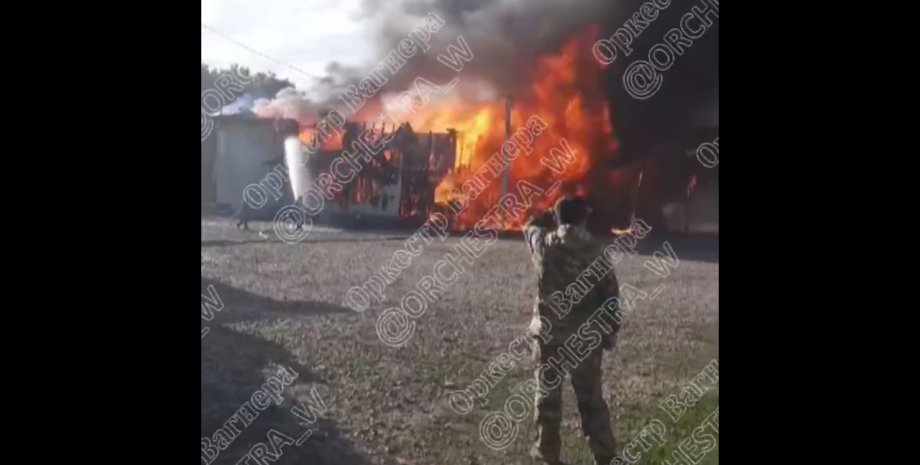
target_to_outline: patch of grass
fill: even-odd
[[[680,444],[689,438],[688,444],[694,452],[699,454],[709,449],[696,465],[718,465],[718,433],[707,428],[706,432],[715,438],[715,444],[706,444],[692,440],[691,435],[695,429],[699,428],[718,407],[718,393],[710,390],[681,416],[675,422],[660,410],[655,409],[659,419],[665,424],[667,431],[664,445],[658,447],[655,443],[650,450],[642,454],[641,462],[651,465],[685,463],[685,459],[676,460],[674,454]]]
[[[480,446],[486,446],[480,435],[481,422],[491,413],[495,411],[505,411],[505,405],[509,398],[522,391],[520,387],[523,382],[534,379],[532,373],[528,370],[515,370],[507,374],[502,380],[494,386],[486,397],[488,401],[482,408],[475,409],[471,415],[472,421],[476,428],[477,440]],[[496,458],[505,457],[518,457],[523,458],[528,456],[535,432],[533,418],[534,400],[532,395],[525,395],[527,402],[527,415],[522,421],[515,423],[514,428],[517,432],[512,441],[505,449],[498,451],[484,447],[480,447],[485,455],[490,455]]]
[[[650,422],[656,419],[662,422],[666,428],[663,446],[652,443],[651,449],[644,451],[638,463],[656,465],[675,462],[672,455],[678,447],[713,411],[718,405],[718,385],[708,385],[705,394],[674,422],[657,404],[668,394],[675,394],[712,359],[707,358],[714,351],[704,350],[706,357],[701,353],[664,356],[658,358],[660,365],[650,366],[643,376],[664,378],[674,380],[675,384],[665,392],[656,393],[654,402],[628,402],[617,405],[609,405],[614,425],[614,431],[620,453]],[[562,459],[566,464],[593,464],[593,457],[581,428],[581,421],[569,377],[563,386]],[[483,406],[478,405],[467,419],[470,428],[474,429],[477,446],[485,445],[479,436],[480,423],[491,412],[504,410],[506,401],[519,391],[522,382],[532,379],[530,370],[513,370],[491,389]],[[516,423],[517,433],[512,443],[499,452],[480,446],[481,455],[496,460],[511,460],[527,456],[534,440],[535,428],[532,416],[533,407],[532,398],[527,396],[529,410],[526,418]],[[718,465],[718,448],[706,454],[698,464]],[[605,378],[616,378],[618,374],[605,372]],[[719,435],[713,433],[717,441]],[[698,444],[697,449],[704,447]]]
[[[656,418],[665,425],[664,443],[659,445],[649,440],[650,448],[645,452],[638,446],[630,447],[631,454],[641,453],[635,463],[646,465],[691,465],[685,458],[675,459],[675,452],[682,442],[690,438],[693,430],[699,427],[718,406],[718,394],[709,392],[690,408],[675,422],[656,406],[652,408],[635,408],[621,409],[621,422],[625,420],[628,424],[627,430],[633,434],[616,436],[618,453],[623,454],[625,448],[638,434],[641,430]],[[593,464],[593,458],[586,440],[580,430],[574,431],[563,429],[563,451],[562,460],[568,464]],[[706,444],[690,440],[691,450],[701,453],[710,448],[696,465],[718,465],[718,433],[707,430],[715,439],[715,444]]]

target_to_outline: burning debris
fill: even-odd
[[[454,134],[416,134],[408,122],[398,127],[351,122],[324,126],[325,118],[319,124],[303,129],[297,137],[289,137],[285,144],[285,162],[289,170],[294,198],[298,199],[307,214],[338,220],[356,219],[360,217],[395,220],[416,220],[426,218],[433,205],[432,174],[437,175],[443,164],[437,160],[452,163],[454,155],[452,151],[456,144]]]

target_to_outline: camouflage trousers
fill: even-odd
[[[560,345],[544,345],[538,340],[534,340],[534,355],[536,383],[540,388],[535,395],[536,448],[545,460],[551,463],[559,459],[561,450],[560,426],[562,415],[562,401],[561,392],[565,377],[558,372],[561,365],[570,375],[581,418],[581,425],[593,455],[598,462],[607,465],[616,455],[614,438],[612,433],[608,408],[602,394],[601,365],[603,350],[600,346],[574,367],[559,362],[569,357],[559,352]]]

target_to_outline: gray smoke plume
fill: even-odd
[[[221,109],[220,114],[225,115],[233,115],[241,113],[250,113],[256,99],[253,95],[247,92],[237,98],[232,102]]]
[[[617,5],[608,0],[365,0],[358,19],[367,23],[369,33],[374,37],[376,59],[362,67],[348,67],[332,61],[326,68],[326,76],[315,79],[308,96],[293,89],[284,89],[272,100],[247,100],[234,106],[234,112],[249,106],[258,116],[292,118],[308,124],[316,121],[319,110],[334,109],[347,114],[347,109],[339,98],[349,85],[356,85],[364,78],[414,30],[423,24],[425,17],[433,13],[447,23],[430,38],[428,52],[415,54],[395,75],[388,75],[388,82],[376,93],[375,100],[388,93],[405,91],[419,77],[438,83],[446,83],[459,74],[438,61],[438,55],[446,54],[448,45],[458,46],[458,36],[463,36],[474,56],[472,61],[464,65],[461,76],[466,87],[459,90],[465,99],[493,99],[500,95],[513,94],[531,82],[529,74],[537,56],[557,49],[564,40],[601,18],[609,18]]]
[[[286,88],[279,91],[273,100],[264,99],[260,99],[254,102],[252,109],[258,116],[266,118],[284,118],[295,119],[299,121],[303,124],[309,124],[317,121],[321,105],[307,97],[302,93],[293,88]]]

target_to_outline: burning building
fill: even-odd
[[[322,211],[331,219],[365,222],[378,218],[397,221],[423,218],[457,196],[504,144],[507,136],[536,115],[548,128],[531,142],[532,155],[516,159],[507,169],[508,184],[525,181],[544,189],[560,183],[561,187],[553,196],[538,199],[533,209],[547,208],[562,194],[584,194],[595,207],[594,230],[601,232],[626,227],[632,217],[640,217],[657,228],[675,230],[713,230],[713,226],[689,227],[697,216],[700,223],[718,223],[718,170],[702,166],[685,153],[713,136],[698,134],[701,127],[718,135],[718,115],[700,125],[691,115],[702,103],[718,109],[718,87],[717,2],[694,4],[714,30],[696,42],[675,61],[660,92],[650,99],[640,101],[623,92],[623,71],[638,55],[603,65],[591,52],[598,40],[609,36],[637,13],[648,14],[651,2],[516,0],[409,0],[387,2],[365,1],[381,53],[380,68],[424,16],[433,11],[445,19],[444,25],[425,45],[432,50],[414,55],[398,72],[389,76],[349,119],[365,130],[364,121],[377,121],[389,98],[410,89],[417,76],[436,83],[450,82],[459,74],[459,84],[449,93],[429,98],[402,121],[406,127],[369,125],[371,133],[404,132],[352,180],[335,193]],[[298,120],[298,139],[308,145],[314,136],[318,108],[334,108],[349,114],[339,97],[344,89],[353,96],[370,81],[331,69],[321,82],[335,88],[330,97],[314,101],[290,91],[252,110],[267,121],[282,117]],[[635,50],[648,50],[689,13],[674,2],[654,2],[655,18],[632,44]],[[505,181],[487,184],[451,221],[457,229],[469,228],[485,215],[501,196]],[[323,142],[322,149],[303,162],[310,183],[327,171],[349,136],[347,130]],[[444,52],[456,47],[461,34],[472,58],[458,70],[445,65]],[[511,230],[520,226],[519,220],[505,225]],[[304,188],[291,185],[288,191],[303,192]]]
[[[318,145],[319,150],[305,158],[304,163],[309,181],[303,186],[293,188],[299,197],[311,186],[315,186],[327,200],[319,216],[330,223],[358,225],[384,224],[391,225],[421,223],[427,219],[435,204],[435,185],[444,177],[456,158],[456,135],[455,131],[418,133],[407,123],[389,126],[354,122],[346,122],[341,133],[333,133],[319,144],[314,140],[317,136],[314,126],[301,131],[299,141],[307,146]],[[382,148],[367,160],[360,169],[349,175],[346,182],[334,182],[332,173],[340,172],[334,161],[343,159],[343,150],[359,139],[372,142],[368,145],[379,144]]]
[[[291,203],[317,182],[317,178],[330,173],[333,161],[341,156],[343,149],[359,136],[391,140],[355,176],[338,191],[329,193],[332,198],[325,205],[320,218],[335,224],[396,224],[425,221],[434,206],[434,186],[439,183],[455,163],[457,142],[456,131],[416,133],[409,124],[387,127],[347,121],[342,132],[332,132],[319,146],[319,150],[307,155],[304,147],[313,143],[317,137],[315,125],[301,125],[297,120],[260,118],[247,113],[215,117],[215,129],[211,138],[202,144],[202,205],[212,204],[226,212],[238,209],[246,199],[256,207],[256,215],[269,219],[283,206]]]

